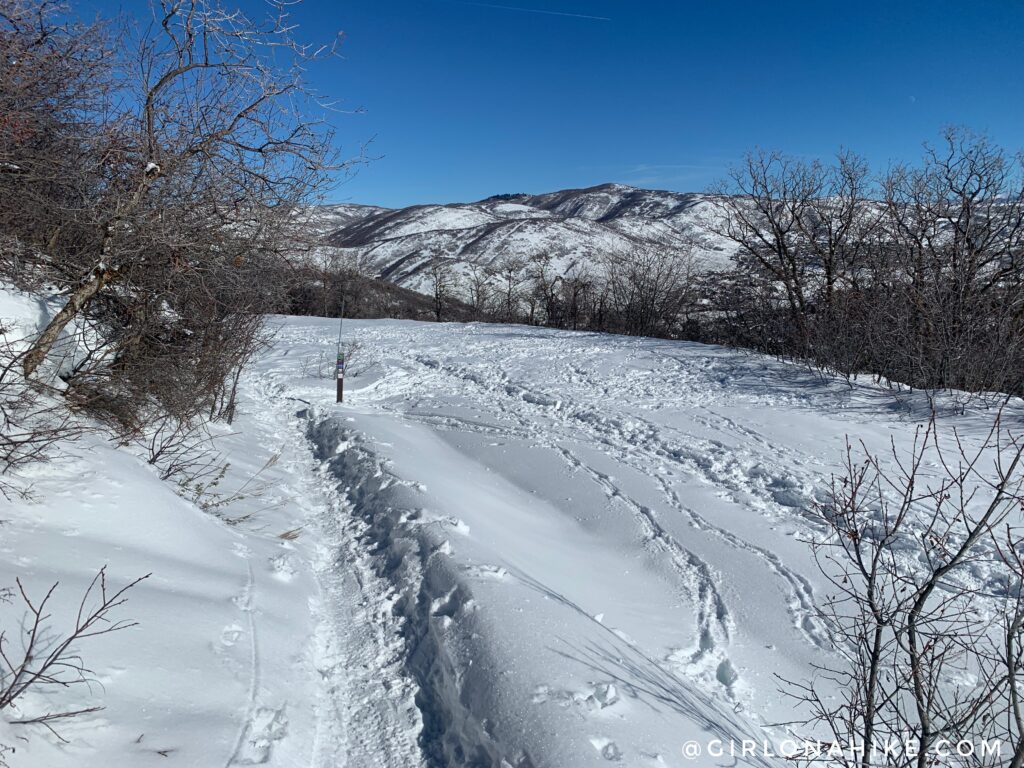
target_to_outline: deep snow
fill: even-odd
[[[218,442],[230,463],[227,491],[255,475],[254,493],[210,515],[183,499],[132,451],[86,437],[19,479],[33,485],[34,501],[3,503],[0,584],[20,576],[35,593],[60,579],[58,618],[102,564],[118,584],[152,571],[119,614],[141,625],[82,646],[99,686],[26,700],[24,713],[103,703],[107,709],[61,727],[65,745],[42,729],[2,725],[0,739],[17,745],[14,766],[382,766],[667,766],[731,764],[731,760],[682,757],[687,740],[781,738],[793,711],[777,693],[777,675],[801,679],[830,649],[813,610],[822,586],[805,540],[814,530],[809,511],[842,461],[847,434],[877,451],[907,446],[928,412],[927,399],[868,384],[824,380],[798,366],[702,345],[507,326],[346,321],[345,338],[361,345],[350,361],[345,405],[334,405],[334,381],[317,376],[318,363],[333,356],[337,321],[278,317],[276,344],[245,376],[242,415]],[[992,417],[979,406],[976,413],[943,416],[971,443]],[[39,307],[12,299],[2,306],[31,326]],[[7,628],[17,618],[10,606],[0,616]]]
[[[91,672],[89,686],[34,691],[0,716],[0,743],[15,747],[8,764],[20,768],[271,765],[276,766],[417,766],[420,719],[413,685],[404,671],[404,646],[393,611],[394,589],[372,575],[371,555],[361,549],[358,524],[320,476],[303,432],[295,426],[293,402],[264,396],[255,382],[234,428],[219,430],[217,444],[230,465],[218,491],[226,496],[247,487],[240,499],[208,513],[181,496],[174,484],[161,480],[136,446],[115,448],[94,434],[65,445],[50,463],[31,466],[12,478],[31,498],[0,498],[0,585],[12,587],[17,576],[36,601],[57,581],[51,629],[66,631],[88,583],[104,565],[114,589],[150,572],[112,618],[138,622],[138,626],[82,642],[77,648]],[[27,296],[0,291],[0,317],[10,339],[32,332],[46,321],[46,307]],[[55,724],[59,737],[38,726],[13,726],[7,721],[101,705],[103,711]],[[8,635],[8,652],[18,647],[23,605],[16,601],[0,605],[0,626]]]
[[[254,377],[308,403],[303,414],[319,457],[368,528],[367,538],[378,551],[378,573],[403,591],[396,608],[407,624],[408,670],[418,686],[427,754],[440,765],[584,766],[616,761],[639,766],[719,764],[721,759],[682,760],[686,740],[783,738],[793,707],[778,694],[778,676],[799,680],[830,650],[814,606],[821,583],[806,540],[815,533],[810,511],[843,459],[848,434],[877,452],[909,447],[916,427],[928,419],[928,398],[873,385],[826,380],[802,367],[704,345],[505,326],[398,322],[346,323],[346,339],[360,343],[345,405],[332,406],[333,381],[296,378],[296,373],[333,341],[333,321],[285,320],[274,352],[258,365]],[[992,414],[979,405],[977,414],[944,417],[970,443],[986,430]]]

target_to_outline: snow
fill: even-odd
[[[907,446],[928,412],[928,399],[876,386],[823,379],[798,366],[709,346],[512,326],[345,321],[345,339],[362,345],[350,359],[345,404],[334,404],[335,385],[306,363],[335,348],[337,320],[278,317],[275,344],[244,376],[242,414],[216,441],[230,465],[223,489],[228,494],[251,478],[253,494],[205,512],[159,478],[137,447],[116,448],[88,434],[53,461],[18,476],[35,498],[4,504],[0,585],[21,577],[34,595],[59,580],[55,618],[65,617],[99,566],[119,585],[150,572],[117,615],[140,625],[84,644],[80,650],[100,685],[28,697],[18,715],[101,704],[107,709],[63,724],[63,744],[44,730],[1,724],[0,742],[17,738],[16,765],[28,768],[245,765],[337,767],[493,766],[573,768],[614,762],[630,766],[716,766],[721,758],[682,759],[687,740],[780,739],[793,712],[777,692],[777,675],[800,680],[831,652],[814,612],[823,586],[804,539],[815,531],[809,511],[842,461],[847,434],[877,451]],[[992,415],[980,406],[942,418],[961,429],[966,445],[978,440]],[[31,321],[39,303],[0,291],[0,312]],[[0,609],[4,628],[17,621],[16,605]],[[739,765],[783,764],[770,758],[747,757]]]
[[[492,204],[488,205],[488,209],[497,216],[504,218],[551,218],[551,213],[547,211],[539,210],[531,206],[513,203],[500,202],[502,203]]]
[[[9,343],[17,345],[24,343],[25,337],[32,333],[41,321],[42,303],[33,296],[24,292],[15,290],[0,290],[0,328]]]
[[[356,527],[339,513],[340,499],[320,480],[304,435],[292,427],[292,404],[276,409],[269,394],[231,430],[220,431],[217,444],[230,465],[221,487],[229,495],[249,480],[251,493],[210,513],[185,499],[172,482],[162,481],[136,447],[116,448],[93,433],[65,446],[52,461],[20,471],[12,480],[31,497],[0,499],[0,585],[13,586],[17,577],[36,600],[54,583],[59,583],[52,609],[54,631],[66,629],[90,580],[104,565],[113,588],[149,573],[153,575],[132,590],[114,618],[138,622],[136,627],[85,641],[77,648],[92,673],[91,685],[30,693],[0,719],[0,742],[17,748],[10,765],[28,768],[98,765],[114,767],[267,765],[336,767],[339,754],[362,766],[417,766],[420,723],[412,684],[401,669],[403,643],[397,618],[390,618],[391,586],[373,575],[368,555],[360,550]],[[23,330],[34,326],[40,305],[24,295],[0,290],[0,316]],[[61,739],[38,726],[10,726],[9,720],[103,705],[102,711],[56,724]],[[15,638],[24,607],[15,602],[0,606],[0,626]]]
[[[585,766],[604,759],[640,766],[677,765],[686,740],[783,738],[786,731],[765,725],[792,720],[793,712],[777,691],[777,676],[800,680],[832,651],[814,610],[823,586],[805,540],[815,531],[808,513],[842,460],[847,434],[884,453],[892,439],[905,448],[930,410],[926,397],[822,379],[800,367],[708,346],[516,327],[398,322],[346,323],[346,336],[363,345],[343,406],[333,406],[331,382],[296,379],[301,360],[330,345],[337,329],[331,321],[289,319],[281,329],[278,345],[253,374],[307,403],[302,415],[320,459],[367,527],[369,543],[401,597],[396,604],[414,651],[405,665],[418,686],[425,749],[439,765]],[[968,442],[982,432],[991,414],[983,410],[954,419]],[[769,764],[772,759],[748,758],[747,764]],[[693,765],[717,764],[707,756]]]
[[[338,228],[353,224],[371,216],[388,213],[390,209],[373,206],[348,203],[312,206],[301,211],[300,216],[319,233],[327,233]]]
[[[456,230],[471,229],[493,223],[496,219],[483,211],[464,206],[425,206],[412,209],[412,215],[397,225],[386,230],[385,238],[406,237],[441,230]]]
[[[523,198],[515,202],[489,200],[463,205],[422,205],[389,212],[370,208],[359,214],[337,214],[345,206],[316,208],[310,217],[322,233],[336,227],[331,236],[332,246],[347,257],[372,266],[373,270],[399,285],[423,293],[432,293],[426,267],[436,257],[455,262],[460,269],[472,264],[491,265],[509,256],[527,260],[538,255],[552,258],[552,269],[564,274],[583,259],[596,276],[603,272],[602,257],[632,254],[640,243],[657,248],[680,249],[680,253],[689,253],[691,240],[695,266],[703,271],[729,268],[735,245],[713,233],[713,224],[722,216],[705,196],[644,190],[622,185],[604,185],[586,190],[570,190]]]
[[[149,572],[154,575],[133,590],[117,617],[140,622],[138,627],[83,643],[80,650],[100,685],[27,699],[18,716],[103,704],[100,714],[70,721],[58,730],[71,743],[63,745],[44,731],[17,732],[18,765],[55,767],[101,764],[116,766],[254,764],[332,766],[340,749],[353,757],[352,765],[415,765],[418,718],[409,684],[404,687],[388,656],[400,655],[398,629],[387,624],[387,589],[360,575],[356,553],[340,571],[338,557],[354,546],[351,531],[339,526],[333,500],[317,485],[304,442],[250,420],[245,435],[224,438],[233,463],[228,484],[255,472],[271,455],[281,452],[280,469],[263,478],[260,497],[224,511],[255,516],[231,526],[182,499],[136,456],[88,439],[66,450],[58,459],[27,474],[36,501],[15,503],[6,511],[0,580],[7,585],[18,575],[36,597],[56,580],[60,583],[54,615],[63,626],[87,582],[103,564],[117,586]],[[5,628],[19,612],[13,608],[3,610]],[[380,687],[379,676],[395,682],[389,691]]]

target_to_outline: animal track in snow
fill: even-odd
[[[221,633],[220,642],[221,646],[228,648],[234,646],[245,631],[242,627],[236,624],[231,624],[223,628]]]

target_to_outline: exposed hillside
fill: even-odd
[[[539,195],[503,195],[468,204],[420,205],[395,210],[353,205],[330,206],[319,210],[313,220],[345,258],[357,259],[386,280],[414,290],[427,291],[426,267],[436,258],[451,259],[463,269],[470,263],[492,265],[507,257],[529,258],[543,254],[553,257],[553,266],[564,273],[580,267],[599,272],[602,257],[629,253],[647,246],[684,249],[695,246],[700,265],[710,269],[724,264],[730,252],[729,246],[710,235],[705,224],[714,213],[707,195],[645,190],[617,184],[608,184],[586,189],[567,190]]]

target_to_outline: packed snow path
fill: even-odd
[[[265,388],[271,383],[258,376],[248,382],[234,425],[212,427],[216,450],[200,442],[187,454],[213,474],[160,476],[143,444],[115,445],[105,435],[89,433],[61,443],[52,461],[32,464],[3,478],[28,494],[0,495],[0,631],[8,657],[22,649],[26,607],[3,590],[20,584],[37,603],[54,587],[40,641],[46,647],[73,626],[83,595],[101,567],[115,590],[146,574],[152,575],[132,588],[112,619],[137,624],[111,634],[87,638],[72,648],[88,666],[88,685],[33,686],[0,716],[0,762],[16,768],[134,768],[266,766],[317,768],[415,768],[423,763],[419,737],[423,729],[415,682],[408,673],[401,615],[393,609],[399,594],[390,579],[376,575],[376,555],[364,547],[363,528],[312,452],[304,429],[296,429],[296,404]],[[0,287],[0,324],[10,333],[35,334],[47,321],[47,306],[36,297]],[[62,712],[82,712],[49,728],[12,722]]]
[[[336,321],[291,318],[283,321],[274,347],[250,378],[249,393],[267,409],[286,410],[312,443],[327,493],[344,500],[337,512],[359,526],[358,543],[339,554],[395,591],[391,607],[401,629],[400,645],[387,637],[388,617],[377,616],[385,631],[369,640],[402,655],[393,686],[413,686],[422,724],[419,747],[428,766],[574,767],[616,761],[635,766],[714,765],[722,758],[684,760],[681,749],[690,740],[762,738],[783,733],[766,725],[792,720],[792,711],[778,693],[777,676],[800,680],[828,648],[814,608],[819,580],[806,541],[814,526],[809,511],[842,459],[847,434],[880,451],[893,439],[903,445],[927,413],[923,399],[896,396],[887,389],[824,380],[800,367],[708,346],[508,326],[366,322],[346,322],[345,340],[361,345],[350,361],[345,405],[334,406],[333,361]],[[398,697],[373,716],[401,718]],[[342,660],[348,679],[366,664],[358,659]],[[373,701],[366,697],[344,714],[349,721]],[[768,765],[771,759],[741,758],[740,764]],[[339,765],[370,765],[337,755]],[[349,614],[341,622],[365,621],[369,617]]]

